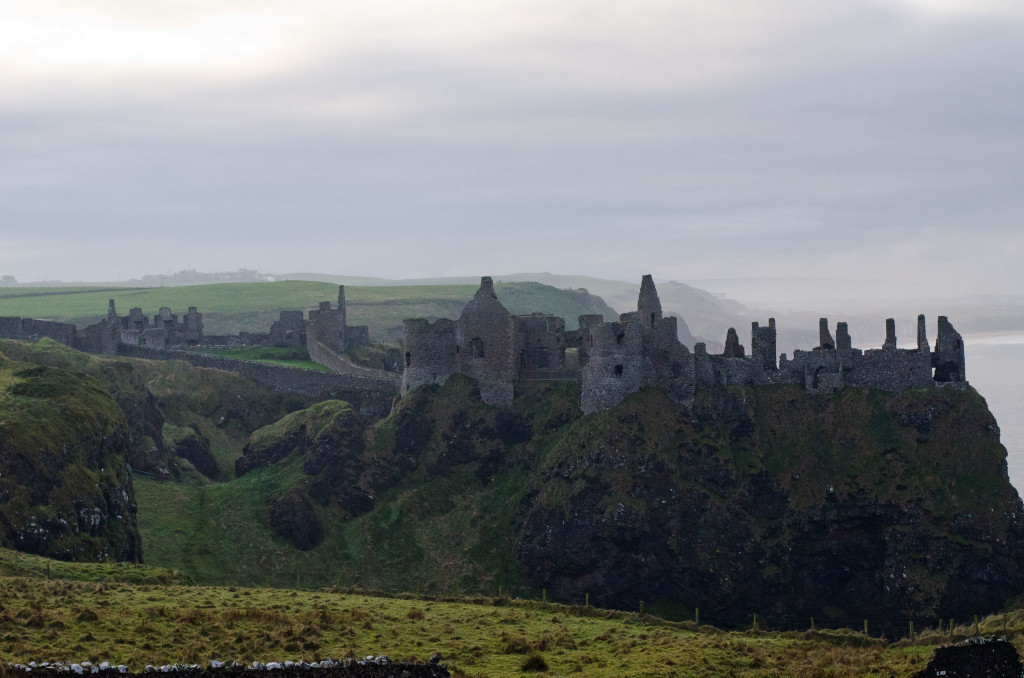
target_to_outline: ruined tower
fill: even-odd
[[[770,317],[768,327],[761,327],[757,321],[752,322],[751,339],[751,356],[757,369],[771,371],[777,370],[777,344],[775,319]]]
[[[431,384],[443,384],[456,370],[456,347],[454,322],[447,319],[440,319],[431,325],[426,319],[408,319],[403,321],[403,349],[404,369],[400,393],[404,394],[420,386]]]
[[[512,316],[498,300],[490,276],[481,278],[481,286],[463,310],[456,324],[455,333],[458,371],[479,380],[482,398],[486,403],[506,407],[511,406],[515,373],[513,361],[512,330]]]
[[[935,350],[932,356],[932,364],[935,369],[934,380],[939,383],[966,382],[964,352],[964,344],[961,336],[949,322],[946,316],[938,316],[938,330]]]

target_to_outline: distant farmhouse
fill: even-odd
[[[665,316],[651,275],[642,278],[636,311],[622,314],[617,322],[606,322],[601,315],[579,315],[578,330],[566,331],[564,319],[548,314],[512,315],[497,299],[491,277],[486,277],[457,320],[408,319],[403,322],[404,369],[399,386],[397,374],[353,365],[341,354],[351,347],[369,343],[369,327],[347,325],[344,286],[340,286],[336,309],[326,300],[304,318],[302,311],[282,311],[267,333],[204,336],[202,316],[193,306],[180,319],[168,308],[161,308],[151,321],[138,307],[119,317],[111,299],[106,317],[80,331],[72,324],[8,317],[0,318],[0,337],[31,340],[46,337],[91,353],[182,359],[201,365],[237,371],[279,388],[314,394],[374,392],[378,414],[385,395],[399,390],[402,395],[427,384],[442,384],[456,372],[477,379],[484,403],[509,408],[517,380],[567,380],[581,383],[581,408],[585,414],[614,407],[631,393],[648,386],[659,389],[676,402],[691,405],[697,392],[733,385],[801,384],[809,394],[823,394],[851,386],[896,392],[913,388],[966,386],[963,339],[944,316],[940,316],[934,351],[926,338],[925,316],[918,316],[916,347],[898,349],[893,318],[886,321],[886,339],[881,349],[855,350],[845,322],[837,323],[834,338],[824,317],[819,322],[819,347],[777,357],[775,319],[769,319],[766,327],[752,322],[749,356],[733,328],[729,328],[722,355],[708,354],[704,343],[697,343],[692,352],[677,338],[677,318]],[[224,345],[305,346],[312,360],[330,369],[334,375],[202,355],[184,349],[205,344]]]

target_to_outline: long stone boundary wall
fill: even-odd
[[[397,391],[401,381],[401,375],[371,368],[355,365],[330,349],[321,342],[315,339],[314,333],[308,333],[307,348],[311,360],[329,369],[333,372],[339,374],[359,377],[392,384]]]
[[[377,417],[385,416],[390,410],[393,398],[399,392],[396,383],[349,374],[341,374],[213,356],[182,350],[163,350],[127,345],[120,345],[117,353],[122,356],[156,360],[181,360],[196,366],[212,368],[235,372],[280,391],[285,391],[316,398],[330,397],[346,400],[356,407],[361,414]]]

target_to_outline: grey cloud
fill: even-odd
[[[731,277],[746,271],[826,274],[840,267],[846,275],[925,275],[944,249],[962,263],[962,285],[980,288],[1024,282],[1003,251],[1021,249],[1024,163],[1024,33],[1019,17],[927,17],[879,4],[783,2],[770,12],[688,22],[687,9],[670,2],[629,8],[604,3],[595,20],[575,5],[525,20],[489,41],[463,30],[451,45],[406,27],[394,40],[381,33],[331,48],[319,44],[301,69],[227,81],[170,77],[85,85],[0,95],[1,237],[47,231],[80,243],[97,234],[118,246],[156,250],[124,276],[189,265],[205,268],[255,266],[389,276],[434,275],[460,257],[468,267],[503,271],[544,269],[632,277],[647,269],[678,272],[674,277]],[[30,255],[0,255],[0,268],[30,280],[38,263]],[[185,245],[200,237],[213,248],[198,254]],[[339,244],[316,252],[300,245],[313,241]],[[1004,242],[994,254],[984,241]]]

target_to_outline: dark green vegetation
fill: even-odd
[[[321,282],[285,281],[270,283],[229,283],[193,286],[133,289],[119,288],[0,288],[0,316],[16,316],[69,322],[82,326],[95,322],[106,313],[108,299],[113,298],[121,314],[136,306],[151,317],[163,305],[177,313],[183,313],[190,306],[196,306],[203,315],[206,334],[228,334],[242,331],[267,332],[281,310],[316,308],[320,301],[337,301],[337,285]],[[400,327],[404,319],[414,317],[455,319],[477,289],[477,285],[456,285],[364,287],[346,287],[348,325],[369,325],[373,341],[386,340],[388,328]],[[495,285],[500,302],[512,313],[548,312],[565,318],[569,329],[574,329],[578,315],[597,313],[614,320],[618,315],[602,301],[584,292],[563,290],[537,283],[523,282]]]

